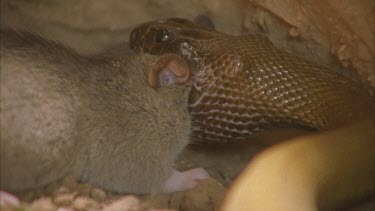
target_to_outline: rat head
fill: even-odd
[[[173,18],[149,22],[143,24],[134,29],[131,34],[129,40],[131,48],[136,51],[156,55],[171,53],[179,55],[187,61],[191,69],[196,67],[191,65],[196,65],[200,63],[201,55],[209,49],[204,49],[204,46],[208,46],[207,44],[203,44],[203,42],[208,42],[219,36],[223,36],[223,34],[214,30],[211,23],[207,24],[208,20],[200,17],[198,21],[202,23],[200,24],[186,19],[178,18]],[[206,24],[202,24],[205,20]]]

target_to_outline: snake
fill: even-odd
[[[374,127],[374,98],[373,89],[362,83],[339,73],[277,48],[262,34],[230,35],[183,18],[170,18],[143,23],[132,30],[129,40],[130,47],[135,51],[156,55],[169,54],[176,54],[185,60],[192,72],[191,79],[193,83],[188,102],[192,120],[192,140],[207,142],[220,142],[224,143],[250,139],[259,132],[275,128],[296,127],[318,131],[318,133],[298,140],[292,140],[273,147],[256,157],[243,172],[228,195],[223,210],[274,210],[276,205],[276,210],[314,210],[327,204],[339,204],[348,199],[365,195],[373,192],[375,184],[372,180],[375,176]],[[310,175],[300,178],[305,186],[309,188],[293,192],[293,201],[280,199],[288,198],[285,189],[280,190],[280,182],[272,181],[286,173],[292,175],[306,175],[297,169],[314,170]],[[252,185],[275,189],[279,188],[280,197],[270,203],[269,194],[258,192],[254,192],[255,188],[242,185],[250,181]],[[338,174],[342,173],[344,179],[335,186],[325,176],[307,185],[305,181],[317,172],[316,178],[333,169],[335,173],[327,176],[333,178]],[[328,194],[327,187],[341,187],[342,194]],[[346,153],[354,161],[350,164],[342,158]],[[289,189],[302,189],[293,183]],[[259,183],[259,176],[269,179]],[[336,164],[329,167],[325,163],[336,162]],[[289,167],[290,163],[294,163],[295,168]],[[271,172],[278,167],[280,172]],[[275,166],[273,170],[264,166]],[[359,185],[352,180],[360,180]],[[336,152],[341,150],[341,154]]]

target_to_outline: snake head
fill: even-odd
[[[223,36],[225,35],[215,30],[211,27],[208,27],[198,23],[182,18],[170,18],[168,19],[153,21],[142,24],[134,29],[131,33],[129,40],[130,46],[134,51],[158,55],[169,53],[177,54],[186,60],[189,64],[189,66],[193,63],[198,64],[205,50],[204,48],[210,45],[203,44],[203,42],[210,40],[218,36]]]

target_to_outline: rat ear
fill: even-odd
[[[180,85],[188,82],[190,74],[190,70],[185,60],[179,56],[175,54],[165,54],[158,57],[153,63],[150,67],[148,74],[148,83],[152,88],[156,88],[164,86],[168,86],[176,84]]]

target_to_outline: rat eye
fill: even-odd
[[[169,40],[170,36],[169,32],[166,30],[159,30],[161,31],[157,31],[154,37],[154,40],[159,43],[161,42],[165,42],[165,41]]]

